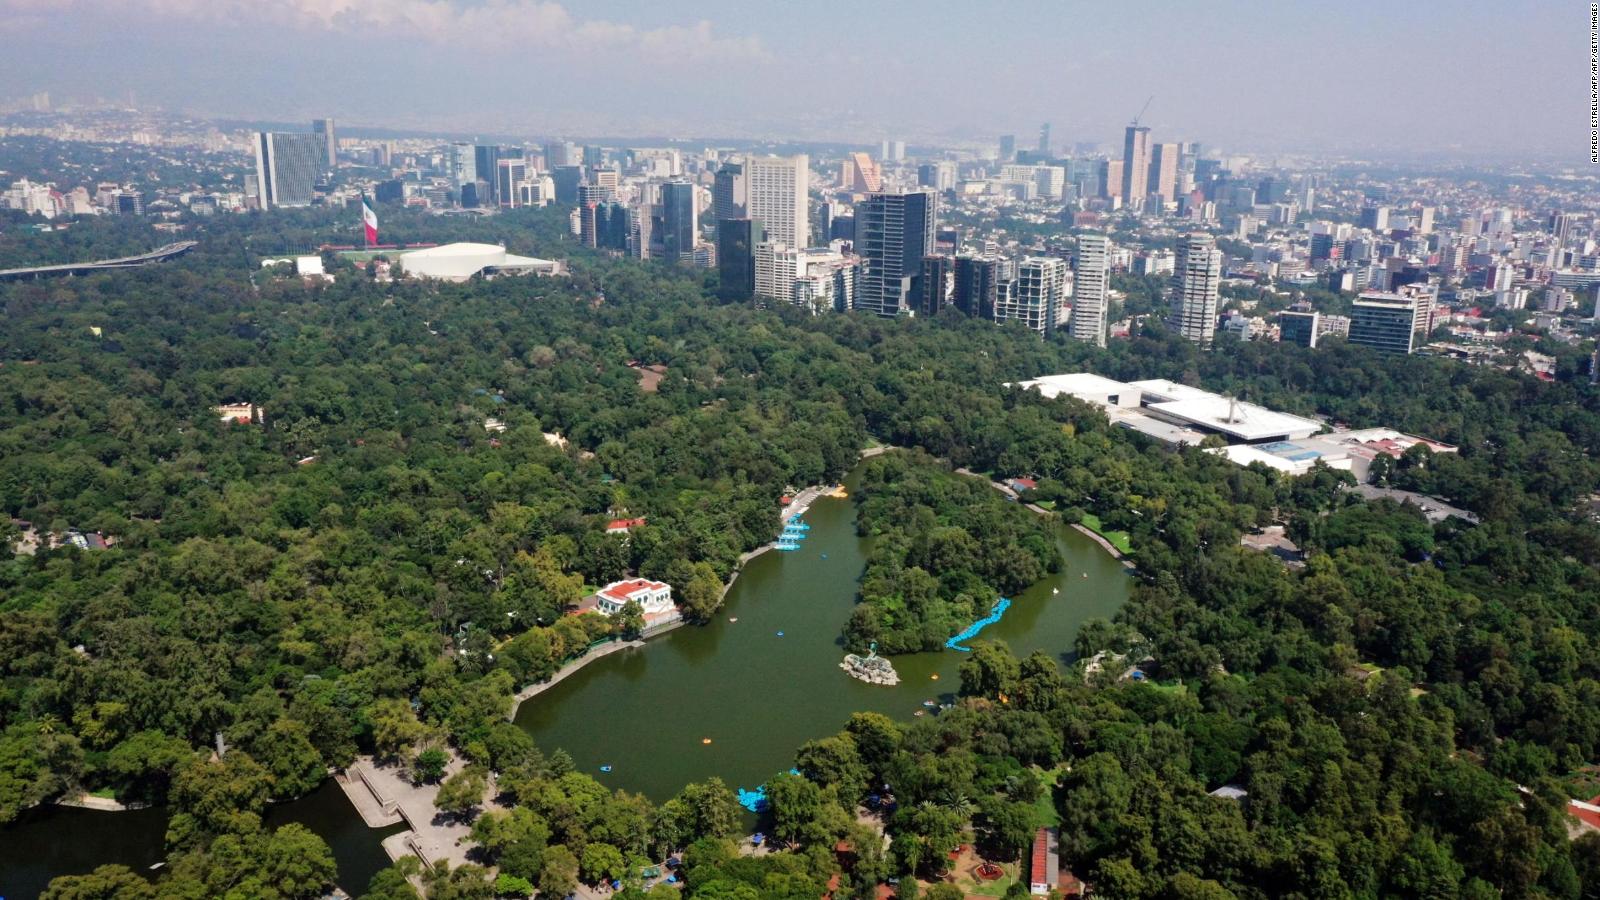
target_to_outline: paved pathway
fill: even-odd
[[[456,817],[443,815],[435,808],[434,801],[441,786],[437,784],[413,785],[397,764],[375,765],[370,758],[362,757],[352,767],[363,766],[365,778],[375,794],[393,804],[412,830],[384,839],[383,846],[392,858],[398,860],[397,852],[415,854],[430,864],[441,859],[448,860],[452,868],[468,862],[467,854],[472,845],[470,841],[470,825]],[[460,771],[466,764],[453,755],[446,769],[446,778]],[[486,793],[484,808],[489,809],[493,786]]]

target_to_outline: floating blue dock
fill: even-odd
[[[992,607],[989,615],[977,621],[958,634],[949,639],[946,643],[947,648],[963,652],[970,652],[970,648],[962,645],[973,638],[987,626],[999,622],[1012,602],[1008,598],[1001,597]]]

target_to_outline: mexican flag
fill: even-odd
[[[362,219],[365,230],[366,241],[369,246],[375,246],[378,241],[378,228],[377,217],[371,201],[364,193],[361,200]]]

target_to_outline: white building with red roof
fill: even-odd
[[[628,602],[636,602],[647,618],[664,615],[675,611],[670,584],[637,578],[613,582],[596,593],[596,611],[608,616],[618,614]]]

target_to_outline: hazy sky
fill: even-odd
[[[327,114],[356,124],[529,134],[802,137],[873,142],[890,135],[914,142],[1018,133],[1020,146],[1031,146],[1039,121],[1050,120],[1057,141],[1112,141],[1149,95],[1156,95],[1146,118],[1160,140],[1194,140],[1241,150],[1389,149],[1528,153],[1587,165],[1589,78],[1588,3],[1401,0],[1139,2],[1135,0],[893,3],[870,0],[594,0],[565,4],[535,0],[0,0],[0,95],[121,96],[132,88],[141,100],[210,115],[292,120]]]

